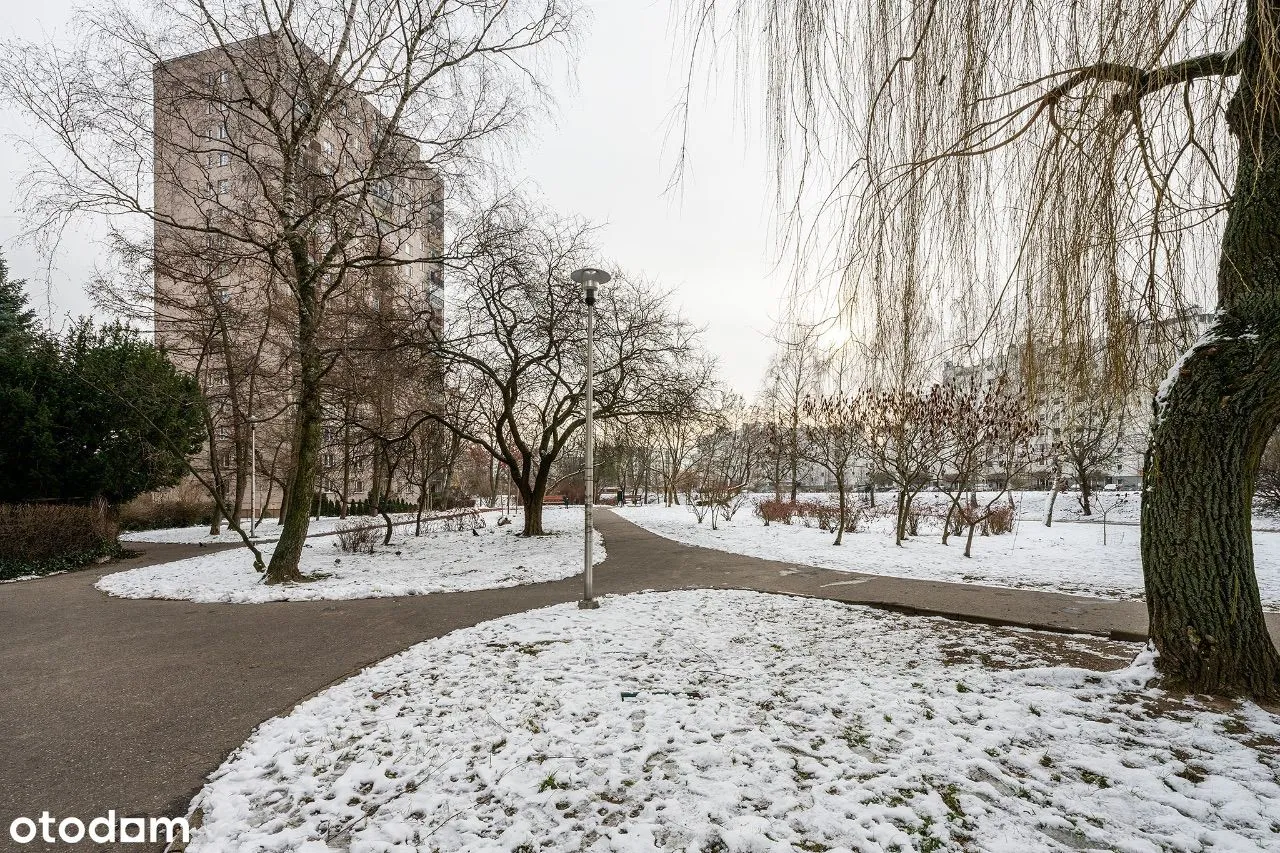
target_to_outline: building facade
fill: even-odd
[[[208,443],[196,476],[240,508],[279,506],[291,463],[295,404],[299,388],[298,347],[300,323],[310,323],[323,353],[325,426],[320,479],[324,498],[343,503],[364,499],[372,490],[409,500],[415,491],[403,459],[391,459],[385,439],[411,413],[429,405],[437,390],[424,347],[406,344],[425,327],[439,330],[443,322],[441,253],[444,215],[443,186],[414,141],[324,59],[286,34],[275,33],[159,62],[154,68],[154,337],[179,367],[197,377],[209,404]]]

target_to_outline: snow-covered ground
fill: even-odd
[[[208,524],[188,527],[172,528],[122,533],[118,539],[123,542],[150,542],[188,544],[238,544],[243,541],[238,533],[224,526],[218,535],[210,535]],[[310,520],[308,533],[315,534],[332,533],[337,527],[351,524],[382,525],[385,521],[379,516],[351,516],[346,519],[335,517],[325,517]],[[254,541],[267,541],[276,539],[280,534],[280,526],[276,517],[262,521],[258,526]],[[406,522],[416,519],[416,513],[400,513],[391,515],[393,522]],[[247,532],[250,519],[246,518],[241,523]]]
[[[1110,598],[1137,598],[1143,594],[1138,526],[1107,525],[1105,546],[1103,525],[1060,522],[1047,529],[1040,521],[1020,520],[1010,535],[975,538],[971,559],[963,558],[964,537],[952,537],[949,546],[940,545],[940,531],[922,524],[921,535],[895,547],[890,520],[879,520],[845,536],[843,546],[833,547],[834,535],[801,524],[764,526],[747,505],[729,523],[719,522],[719,530],[711,530],[709,519],[698,525],[688,506],[623,507],[618,514],[652,532],[683,543],[762,558],[843,571],[863,572],[891,576],[1049,590]],[[1280,533],[1255,533],[1256,570],[1264,605],[1280,610]]]
[[[1203,706],[1145,687],[1155,672],[1144,652],[1130,667],[1111,673],[1045,665],[1043,635],[904,616],[827,602],[736,591],[689,591],[608,598],[596,612],[563,605],[490,622],[418,645],[303,703],[287,716],[266,722],[214,775],[192,804],[203,821],[189,849],[194,853],[289,853],[429,851],[778,851],[1064,851],[1264,851],[1280,844],[1280,719],[1252,705]],[[989,669],[961,652],[975,647],[1024,669]],[[1136,655],[1140,646],[1110,646]]]
[[[246,548],[226,550],[179,561],[107,575],[97,582],[97,589],[120,597],[181,599],[199,602],[251,603],[402,596],[508,587],[566,578],[581,573],[583,542],[581,510],[577,513],[545,512],[546,537],[526,538],[515,535],[521,530],[521,517],[515,513],[512,525],[497,527],[498,514],[486,514],[487,526],[475,531],[431,532],[415,538],[412,527],[397,527],[391,546],[379,546],[374,554],[345,554],[339,550],[336,536],[309,538],[300,569],[314,579],[303,583],[267,586],[252,565],[252,556]],[[602,562],[606,554],[601,538],[596,533],[595,562]],[[265,559],[270,557],[272,545],[262,547]]]

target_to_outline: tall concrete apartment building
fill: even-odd
[[[443,190],[438,176],[421,159],[418,145],[394,131],[388,118],[363,93],[345,88],[327,62],[296,40],[274,33],[160,62],[154,68],[154,251],[155,339],[181,368],[197,376],[210,404],[209,442],[199,468],[231,500],[247,510],[249,481],[257,480],[256,506],[279,504],[291,451],[290,412],[297,390],[298,269],[313,271],[312,284],[328,293],[321,335],[327,358],[325,447],[322,452],[321,488],[332,499],[360,500],[377,477],[375,454],[361,444],[360,419],[385,418],[412,395],[424,395],[418,361],[378,352],[377,340],[411,313],[437,327],[443,322],[439,256],[443,238]],[[387,492],[404,492],[406,483],[383,484]]]

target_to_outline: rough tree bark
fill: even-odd
[[[531,488],[521,482],[517,481],[517,487],[521,496],[523,507],[523,523],[522,536],[545,536],[543,524],[543,510],[546,487],[545,479],[541,479]]]
[[[1255,9],[1251,34],[1241,47],[1241,80],[1227,112],[1230,126],[1240,143],[1235,190],[1224,232],[1218,275],[1219,303],[1214,327],[1176,365],[1156,402],[1156,418],[1145,464],[1142,552],[1152,638],[1160,655],[1158,665],[1174,682],[1194,691],[1247,694],[1263,698],[1280,697],[1280,656],[1267,631],[1254,569],[1251,521],[1251,499],[1261,455],[1280,418],[1280,113],[1275,75],[1280,49],[1274,38],[1280,2],[1270,0],[1260,14],[1269,21],[1259,25]],[[1257,30],[1266,28],[1273,36],[1263,39]]]
[[[1079,486],[1080,490],[1079,499],[1082,515],[1088,517],[1092,515],[1092,506],[1091,502],[1092,494],[1092,489],[1088,471],[1080,467],[1079,472]]]
[[[294,463],[283,497],[281,534],[267,569],[266,583],[271,584],[299,581],[303,579],[299,564],[308,531],[310,506],[317,478],[322,441],[322,360],[318,341],[320,308],[313,284],[301,286],[298,296],[300,305],[298,333],[298,382],[297,413],[293,438]]]

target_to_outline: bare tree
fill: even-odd
[[[775,502],[782,499],[784,472],[788,470],[788,448],[790,435],[783,412],[776,395],[777,387],[771,384],[765,386],[755,407],[755,420],[761,431],[761,466],[763,471],[767,471],[768,480],[773,490]]]
[[[915,4],[780,3],[775,0],[696,0],[689,5],[696,45],[724,44],[715,29],[730,20],[745,74],[764,81],[771,142],[778,158],[779,196],[789,210],[821,210],[825,221],[795,219],[797,257],[833,261],[844,275],[846,304],[858,303],[880,341],[907,336],[903,313],[937,317],[920,283],[933,280],[932,294],[962,293],[985,314],[1017,317],[1010,343],[1028,368],[1103,336],[1109,381],[1130,388],[1142,333],[1207,297],[1217,303],[1208,331],[1180,357],[1157,393],[1144,473],[1141,543],[1151,632],[1163,674],[1194,691],[1280,695],[1280,656],[1268,633],[1254,570],[1249,499],[1263,449],[1280,420],[1280,284],[1275,274],[1280,236],[1280,2],[1245,0],[1203,7],[1174,0],[1153,0],[1137,15],[1125,0],[1101,0],[1032,7],[1009,0]],[[1204,274],[1217,251],[1216,295]]]
[[[1077,401],[1069,407],[1069,415],[1062,429],[1058,449],[1065,467],[1077,481],[1082,515],[1092,516],[1091,498],[1094,482],[1103,468],[1111,464],[1119,452],[1125,437],[1126,413],[1122,402],[1103,397]]]
[[[332,303],[379,271],[401,278],[401,290],[423,293],[430,265],[439,262],[443,174],[464,172],[477,161],[480,140],[520,126],[537,48],[564,39],[572,20],[571,0],[490,3],[452,0],[427,5],[399,0],[378,4],[325,0],[282,5],[166,0],[143,11],[119,4],[86,13],[74,47],[7,44],[0,65],[0,87],[42,130],[41,143],[30,145],[34,166],[27,199],[40,227],[54,227],[83,212],[107,215],[115,243],[134,258],[154,258],[157,282],[190,280],[192,258],[212,258],[222,275],[273,293],[290,334],[281,342],[291,370],[290,464],[282,534],[268,567],[267,582],[297,581],[321,446],[323,382],[332,362],[325,353],[333,332],[327,313]]]
[[[982,389],[977,381],[971,379],[946,382],[934,398],[937,409],[933,414],[944,433],[932,471],[933,480],[950,501],[942,526],[942,544],[947,544],[952,531],[959,532],[961,528],[962,502],[965,495],[976,491],[978,479],[989,463],[995,404],[1003,388],[1003,379],[999,381],[994,392]]]
[[[695,463],[698,439],[708,430],[711,423],[713,405],[709,397],[713,390],[709,384],[684,396],[668,412],[646,419],[654,439],[656,463],[654,469],[662,483],[663,499],[666,506],[679,505],[681,494],[690,495],[696,486],[697,478]]]
[[[501,463],[483,448],[475,445],[463,443],[457,465],[457,476],[458,486],[465,494],[479,497],[483,504],[491,508],[496,507],[501,477]]]
[[[997,512],[1014,512],[1010,485],[1037,460],[1031,448],[1031,440],[1040,431],[1040,423],[1032,414],[1025,398],[999,388],[984,395],[975,413],[976,429],[968,433],[965,440],[976,440],[981,461],[993,487],[988,492],[985,504],[977,499],[976,491],[970,492],[970,504],[961,511],[961,517],[968,528],[963,556],[971,558],[974,533],[982,524],[985,536],[986,526]],[[1001,504],[1007,495],[1009,499],[1007,507]]]
[[[646,418],[614,419],[605,423],[596,453],[603,477],[612,477],[624,499],[627,495],[640,493],[646,481],[649,470],[653,463],[653,451],[650,426]]]
[[[931,473],[947,440],[945,424],[938,414],[944,410],[940,399],[944,393],[940,386],[934,385],[927,391],[898,390],[890,391],[868,390],[859,395],[857,421],[863,424],[867,434],[865,447],[876,471],[882,473],[897,489],[897,508],[895,528],[895,544],[901,544],[908,534],[908,519],[914,499],[931,480]]]
[[[848,491],[857,462],[868,455],[866,426],[864,422],[865,410],[856,396],[838,392],[808,398],[804,401],[803,456],[829,473],[836,484],[838,507],[834,545],[840,546],[851,515],[848,498]]]
[[[463,234],[457,256],[466,260],[455,268],[447,329],[433,328],[422,335],[449,382],[470,407],[461,419],[434,413],[428,415],[467,441],[481,446],[508,470],[524,506],[524,535],[543,535],[542,507],[555,463],[584,424],[585,311],[582,291],[568,279],[572,269],[593,263],[598,251],[591,241],[593,227],[582,221],[560,217],[516,195],[508,195],[480,211]],[[697,348],[697,331],[670,309],[666,294],[651,285],[620,274],[598,296],[595,383],[595,417],[602,421],[621,417],[663,416],[683,410],[686,401],[708,383],[710,366]]]
[[[741,396],[730,392],[724,392],[705,420],[710,426],[697,442],[696,456],[693,466],[698,494],[694,508],[709,507],[712,529],[717,529],[720,517],[729,522],[748,499],[751,480],[758,460],[758,434],[747,421],[747,408]]]
[[[816,389],[824,365],[814,329],[796,322],[784,325],[776,340],[776,351],[767,371],[765,396],[774,415],[774,427],[771,433],[775,456],[786,461],[786,472],[789,476],[790,501],[796,501],[799,485],[800,464],[803,460],[803,412],[805,401]]]

